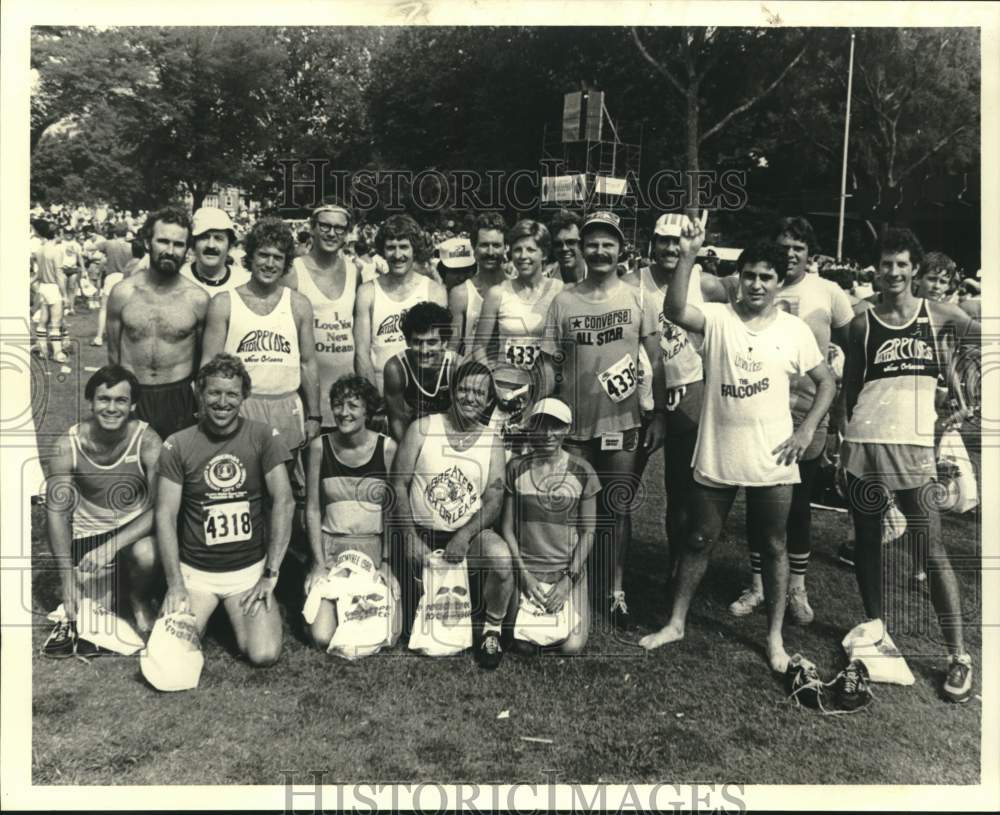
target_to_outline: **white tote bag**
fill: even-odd
[[[849,660],[857,659],[863,662],[869,671],[871,682],[898,684],[906,686],[914,684],[915,679],[906,662],[882,624],[878,621],[869,620],[854,627],[841,642]]]
[[[435,550],[425,562],[423,572],[423,584],[424,592],[419,602],[409,642],[409,648],[429,656],[447,656],[459,653],[472,646],[472,624],[468,574],[465,560],[455,564],[448,563],[443,556],[443,550]]]
[[[551,646],[565,641],[580,623],[579,611],[573,607],[573,596],[572,591],[558,613],[550,613],[522,592],[513,632],[513,638],[530,642],[540,646]],[[550,591],[553,585],[542,582],[541,587],[546,593]]]
[[[960,513],[964,513],[976,507],[978,503],[977,491],[978,487],[972,463],[960,434],[957,430],[952,429],[943,434],[938,453],[938,464],[940,483],[947,489],[947,495],[940,510]]]

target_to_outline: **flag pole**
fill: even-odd
[[[846,110],[844,133],[842,169],[838,225],[837,260],[842,261],[843,240],[846,197],[847,167],[851,106],[851,97],[853,74],[853,66],[855,42],[855,35],[853,31],[851,35]]]

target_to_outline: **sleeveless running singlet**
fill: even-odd
[[[319,377],[322,426],[329,427],[334,425],[329,398],[330,387],[341,376],[354,373],[354,359],[353,314],[357,282],[356,266],[345,259],[345,278],[343,292],[337,300],[330,300],[319,289],[301,256],[293,262],[292,267],[297,273],[298,291],[309,300],[313,306],[315,346]]]
[[[433,392],[425,390],[421,385],[416,371],[411,366],[407,352],[403,350],[396,357],[402,367],[405,380],[403,392],[403,397],[406,403],[414,412],[414,419],[433,414],[445,412],[451,406],[451,380],[458,359],[452,351],[446,349]]]
[[[666,388],[674,388],[700,381],[704,378],[702,359],[700,352],[704,336],[690,333],[670,321],[663,314],[662,305],[668,287],[661,288],[657,286],[648,268],[643,267],[641,281],[646,297],[655,300],[658,323],[661,333],[660,343]],[[700,282],[700,268],[694,267],[690,275],[687,294],[687,302],[700,307],[704,302]]]
[[[401,321],[406,312],[416,304],[430,299],[430,278],[419,276],[418,282],[411,293],[401,302],[390,299],[384,292],[379,280],[373,281],[374,293],[371,322],[371,359],[376,375],[376,385],[380,393],[384,392],[383,379],[384,367],[388,360],[406,347],[406,341],[401,328]]]
[[[152,505],[146,474],[141,461],[141,437],[148,424],[140,420],[136,424],[125,450],[115,462],[105,465],[96,464],[83,449],[80,434],[80,424],[74,425],[67,431],[71,442],[71,464],[75,487],[79,495],[79,501],[73,512],[72,525],[74,538],[88,537],[116,530],[133,520]]]
[[[253,395],[282,395],[296,392],[300,385],[300,361],[299,342],[291,304],[292,289],[283,288],[278,304],[268,315],[258,315],[248,308],[239,292],[230,292],[231,309],[225,351],[236,355],[242,360],[251,378]]]
[[[845,433],[845,440],[851,442],[899,444],[933,447],[936,413],[934,404],[940,357],[934,324],[925,300],[921,300],[919,307],[913,318],[900,327],[887,325],[871,310],[866,311],[864,383]]]
[[[484,300],[470,278],[462,283],[466,290],[467,300],[464,323],[463,348],[462,353],[467,354],[471,351]]]
[[[540,357],[541,341],[545,328],[545,318],[551,302],[563,287],[562,281],[547,277],[542,282],[538,299],[533,303],[529,303],[515,290],[513,281],[505,280],[499,286],[500,301],[497,313],[497,322],[500,352],[504,361],[518,368],[532,369]]]
[[[369,461],[358,467],[347,466],[337,458],[329,434],[323,434],[322,439],[322,456],[320,468],[320,483],[322,492],[323,512],[321,527],[325,534],[344,536],[362,536],[381,535],[383,528],[383,507],[388,504],[388,471],[384,452],[386,437],[379,433],[374,451]]]
[[[409,496],[414,520],[417,525],[441,532],[452,532],[462,527],[482,505],[482,496],[489,474],[494,434],[484,426],[479,437],[469,449],[460,452],[452,447],[446,434],[443,414],[436,414],[426,418],[425,438],[416,462]]]

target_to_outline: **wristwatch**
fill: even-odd
[[[574,571],[569,568],[565,568],[561,570],[562,575],[569,577],[571,581],[571,584],[575,585],[580,577],[579,572]]]
[[[265,566],[263,573],[263,577],[270,579],[277,579],[279,575],[279,570],[275,569]]]

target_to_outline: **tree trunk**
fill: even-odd
[[[698,84],[688,85],[686,96],[686,157],[687,163],[686,174],[687,207],[689,216],[698,217],[699,202],[697,200],[697,174],[700,168],[699,144],[700,146]]]

